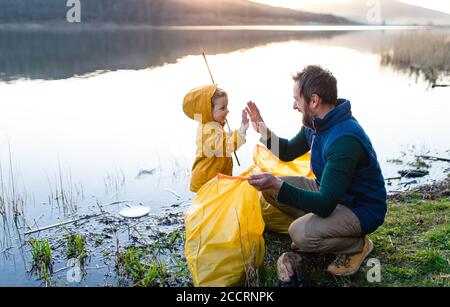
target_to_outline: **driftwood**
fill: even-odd
[[[88,219],[99,216],[105,214],[103,213],[97,213],[99,214],[87,215],[85,216],[80,218],[54,224],[50,225],[40,228],[28,231],[23,234],[26,235],[27,235],[46,230],[60,226],[77,222],[83,220]]]
[[[450,87],[450,84],[434,84],[433,83],[432,88],[441,87]]]
[[[428,160],[437,161],[450,162],[450,159],[446,158],[437,157],[433,156],[423,155],[419,155],[417,156],[416,154],[416,158],[420,158]]]
[[[103,208],[103,207],[107,207],[109,206],[121,204],[125,203],[129,203],[133,201],[131,200],[126,200],[122,201],[116,201],[105,205],[101,205],[99,203],[99,207],[100,206]]]
[[[385,178],[385,181],[397,180],[401,180],[403,178],[401,177],[391,177],[389,178]]]
[[[102,212],[100,213],[89,215],[75,219],[55,224],[32,230],[25,232],[24,235],[28,235],[34,233],[46,230],[60,226],[77,222],[79,221],[88,219],[96,217],[102,215],[106,213],[102,208],[105,207],[125,203],[132,202],[130,201],[127,200],[123,201],[117,201],[104,205],[102,205],[98,204]]]

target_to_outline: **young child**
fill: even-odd
[[[211,85],[193,89],[184,97],[183,106],[184,113],[190,118],[199,122],[197,133],[196,146],[197,144],[196,157],[192,170],[192,175],[190,185],[190,190],[195,193],[206,183],[220,173],[231,176],[233,165],[231,154],[244,144],[246,132],[249,126],[249,122],[245,108],[242,112],[242,120],[240,129],[229,133],[224,132],[224,127],[228,113],[228,97],[226,92],[215,85]]]

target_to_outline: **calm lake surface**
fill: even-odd
[[[292,109],[292,73],[310,64],[319,64],[331,70],[338,80],[338,95],[352,102],[353,113],[373,142],[386,178],[399,176],[397,172],[408,167],[387,161],[399,158],[406,163],[421,153],[450,158],[450,87],[433,87],[423,76],[381,64],[381,53],[389,49],[400,34],[414,35],[420,31],[445,33],[450,38],[450,31],[408,28],[284,28],[276,27],[229,29],[214,28],[168,29],[135,28],[61,29],[29,28],[0,28],[0,141],[1,193],[7,211],[0,221],[0,285],[41,285],[36,276],[28,273],[31,259],[22,232],[97,211],[97,203],[108,204],[119,201],[149,206],[155,215],[165,212],[170,205],[180,201],[189,202],[195,195],[189,191],[190,168],[194,159],[196,124],[183,114],[181,107],[183,97],[191,88],[211,82],[201,54],[202,47],[207,53],[210,66],[216,82],[229,93],[229,124],[235,128],[239,127],[241,110],[249,99],[256,102],[268,126],[280,136],[291,138],[301,129],[301,114]],[[250,127],[246,144],[238,151],[241,167],[235,166],[234,173],[238,174],[251,165],[252,151],[259,138]],[[450,164],[438,163],[429,169],[430,175],[421,180],[446,178]],[[21,198],[23,206],[19,225],[14,225],[8,200]],[[104,278],[102,271],[89,273],[80,285],[101,285]],[[404,188],[405,180],[387,187],[390,191]],[[123,205],[109,206],[110,211],[117,212]],[[66,201],[57,196],[62,190]],[[448,82],[448,74],[440,82]]]

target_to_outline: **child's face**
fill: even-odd
[[[221,97],[220,97],[215,100],[212,112],[213,114],[213,119],[217,122],[221,123],[223,126],[226,122],[226,118],[229,112],[228,107],[227,109],[228,103],[228,98],[227,96],[223,96]]]

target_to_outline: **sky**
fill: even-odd
[[[272,5],[280,6],[292,8],[301,8],[303,4],[326,4],[333,3],[346,2],[346,0],[251,0],[257,2],[264,3]],[[398,1],[427,8],[436,10],[444,12],[450,14],[450,1],[446,0],[398,0]]]

